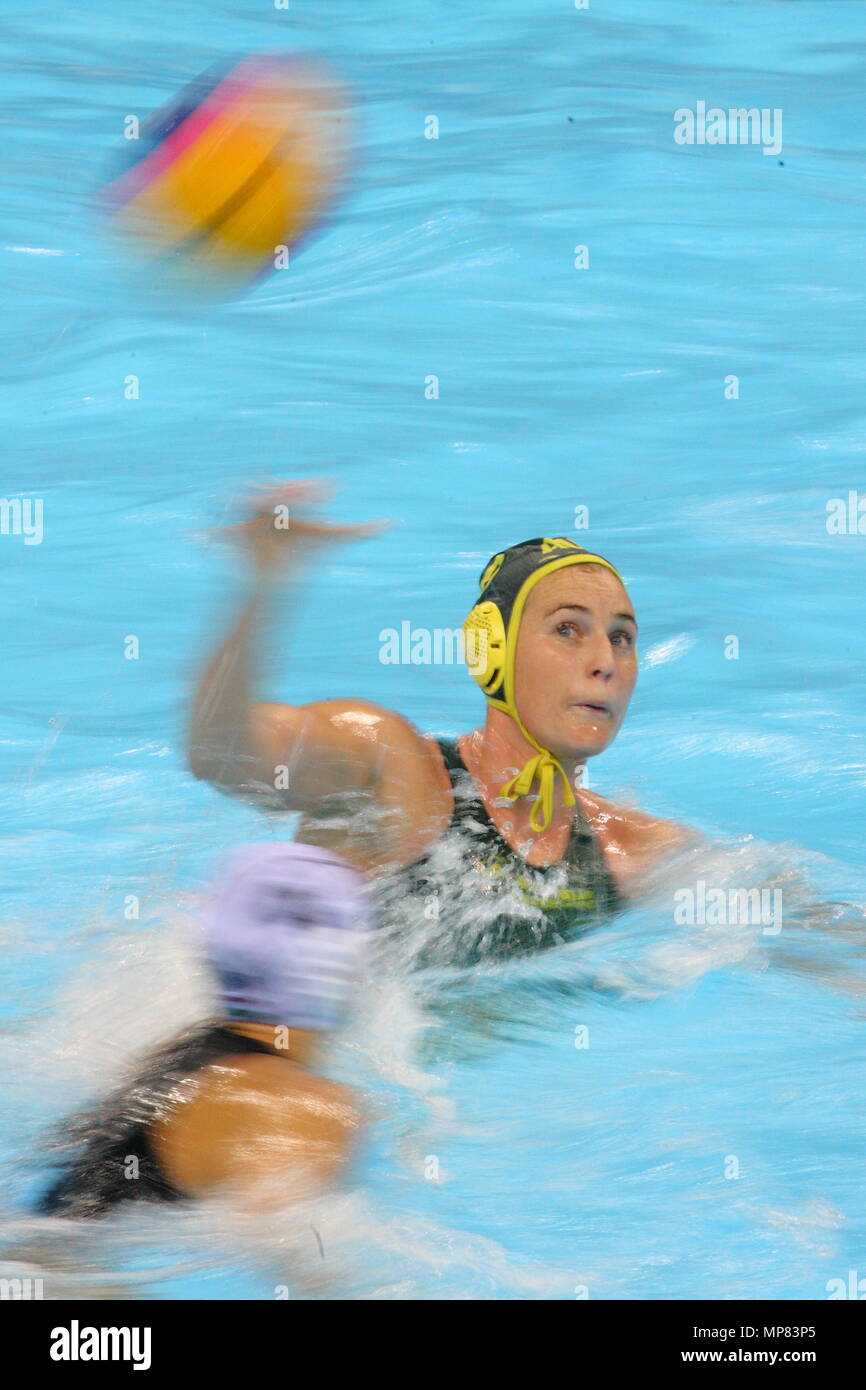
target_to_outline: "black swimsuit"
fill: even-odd
[[[201,1069],[225,1057],[271,1052],[267,1046],[217,1025],[205,1024],[160,1050],[143,1072],[96,1108],[67,1122],[70,1143],[79,1150],[60,1176],[37,1203],[40,1213],[78,1218],[102,1215],[124,1200],[184,1201],[189,1196],[172,1184],[152,1151],[147,1132],[150,1125],[177,1104],[180,1089]]]
[[[415,957],[415,964],[473,964],[486,959],[507,957],[561,943],[610,916],[623,902],[596,836],[576,804],[569,843],[561,860],[546,866],[532,866],[509,846],[494,824],[454,741],[438,740],[454,793],[454,809],[449,825],[432,847],[417,861],[394,875],[393,905],[399,910],[407,895],[427,901],[430,926]],[[406,930],[405,910],[397,930]]]

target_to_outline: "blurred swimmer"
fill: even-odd
[[[66,1132],[79,1151],[38,1205],[42,1213],[78,1217],[100,1216],[128,1198],[174,1202],[203,1196],[226,1184],[245,1189],[266,1179],[284,1179],[294,1172],[320,1183],[334,1177],[346,1161],[361,1117],[349,1088],[325,1079],[314,1071],[318,1040],[343,1022],[364,958],[374,912],[361,874],[343,859],[321,847],[287,842],[248,845],[233,853],[212,894],[205,914],[204,952],[217,977],[221,1006],[219,1016],[172,1041],[151,1058],[135,1078],[91,1112],[75,1117]]]
[[[324,699],[299,706],[255,700],[254,683],[261,656],[262,630],[283,574],[303,581],[311,546],[369,535],[382,525],[330,526],[303,514],[306,506],[326,493],[320,484],[301,479],[262,499],[249,520],[233,529],[247,551],[252,579],[240,615],[216,649],[199,681],[188,737],[188,762],[193,773],[223,791],[271,809],[301,813],[297,836],[342,854],[371,877],[396,879],[404,899],[436,896],[439,938],[447,959],[461,861],[478,877],[469,897],[485,903],[489,918],[468,959],[507,954],[559,942],[566,934],[606,918],[639,888],[644,871],[694,836],[682,826],[611,802],[578,784],[583,765],[610,745],[623,722],[637,677],[637,621],[621,577],[609,561],[563,537],[540,537],[505,548],[492,557],[481,574],[479,594],[464,626],[470,670],[488,700],[485,725],[454,740],[432,739],[396,711],[358,697]],[[447,839],[458,847],[458,856],[433,853]],[[327,615],[337,642],[340,614]]]

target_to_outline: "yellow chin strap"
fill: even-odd
[[[539,565],[524,581],[516,596],[508,618],[507,633],[499,607],[490,601],[476,604],[464,622],[466,649],[471,654],[470,671],[491,704],[509,715],[515,722],[524,736],[538,751],[519,772],[501,787],[499,795],[511,801],[529,794],[537,782],[538,790],[530,815],[529,826],[538,835],[548,828],[552,819],[557,775],[562,779],[564,805],[575,806],[576,798],[568,777],[560,761],[531,735],[521,720],[514,701],[515,662],[518,630],[527,598],[535,584],[546,575],[566,566],[583,563],[599,564],[610,570],[622,582],[618,571],[609,562],[594,554],[581,551]],[[481,578],[483,587],[494,577],[501,561],[498,555]],[[575,544],[571,541],[559,538],[544,543],[558,549]]]
[[[500,795],[512,801],[530,792],[537,778],[539,782],[539,789],[530,816],[529,825],[534,833],[541,833],[550,825],[553,813],[555,780],[557,772],[562,776],[564,805],[574,806],[576,799],[562,764],[548,751],[542,749],[536,757],[530,759],[521,771],[500,788]],[[529,737],[524,728],[524,735]]]

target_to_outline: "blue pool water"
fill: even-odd
[[[432,0],[373,10],[341,0],[276,9],[259,0],[155,0],[143,7],[88,1],[3,14],[0,47],[6,99],[0,207],[5,298],[2,497],[44,499],[44,539],[0,534],[4,579],[2,1008],[6,1063],[0,1206],[3,1246],[46,1273],[49,1291],[142,1289],[145,1297],[497,1298],[814,1298],[866,1264],[863,1091],[866,1080],[862,710],[864,535],[828,532],[828,503],[866,489],[864,193],[866,29],[859,5],[788,0],[716,5],[508,0],[488,12]],[[614,747],[589,769],[593,789],[699,827],[707,841],[654,878],[647,897],[605,929],[559,951],[439,982],[385,968],[331,1065],[364,1093],[373,1121],[347,1193],[266,1233],[217,1208],[110,1222],[64,1262],[21,1204],[46,1172],[40,1136],[73,1104],[103,1089],[136,1051],[204,1011],[208,989],[192,950],[194,901],[219,851],[241,838],[292,832],[192,781],[182,760],[184,707],[198,663],[232,603],[239,577],[210,529],[236,516],[236,496],[257,477],[335,477],[334,517],[395,521],[383,536],[336,552],[276,624],[263,695],[293,701],[356,694],[399,709],[424,729],[456,734],[482,721],[482,701],[462,667],[382,664],[383,628],[458,626],[489,554],[527,536],[564,533],[596,546],[624,571],[642,626],[642,671],[630,715]],[[355,92],[356,169],[335,215],[290,265],[240,302],[207,306],[146,296],[94,219],[91,203],[131,112],[144,116],[222,55],[288,47],[329,58]],[[784,929],[676,924],[672,894],[698,881],[784,893]],[[783,149],[675,143],[674,111],[701,103],[782,111]],[[573,530],[577,507],[588,507],[589,531]]]

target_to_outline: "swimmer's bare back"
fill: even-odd
[[[367,872],[398,870],[420,858],[447,828],[453,809],[453,788],[438,744],[398,712],[362,698],[327,699],[298,706],[256,700],[254,690],[267,623],[285,618],[285,579],[300,595],[305,567],[317,548],[375,533],[383,525],[331,526],[310,518],[309,507],[326,494],[321,484],[305,480],[286,484],[260,499],[249,520],[227,530],[244,546],[252,578],[239,615],[215,650],[198,682],[188,733],[187,757],[191,771],[223,792],[261,805],[263,809],[301,813],[298,838],[336,851]],[[529,831],[530,797],[505,807],[497,804],[497,792],[522,752],[521,761],[535,753],[506,714],[489,708],[486,725],[459,740],[459,750],[478,786],[488,812],[505,840],[531,864],[553,864],[565,853],[574,811],[558,800],[550,826],[540,836]],[[622,894],[633,893],[644,870],[695,836],[685,827],[609,801],[585,788],[575,792]],[[338,660],[338,614],[327,618]]]
[[[349,1157],[362,1118],[349,1088],[315,1075],[282,1057],[251,1053],[245,1056],[232,1055],[206,1066],[184,1084],[184,1101],[148,1129],[148,1138],[159,1164],[177,1190],[200,1198],[219,1188],[242,1188],[247,1197],[257,1190],[266,1194],[271,1178],[288,1184],[295,1175],[305,1183],[326,1184],[337,1176]]]

